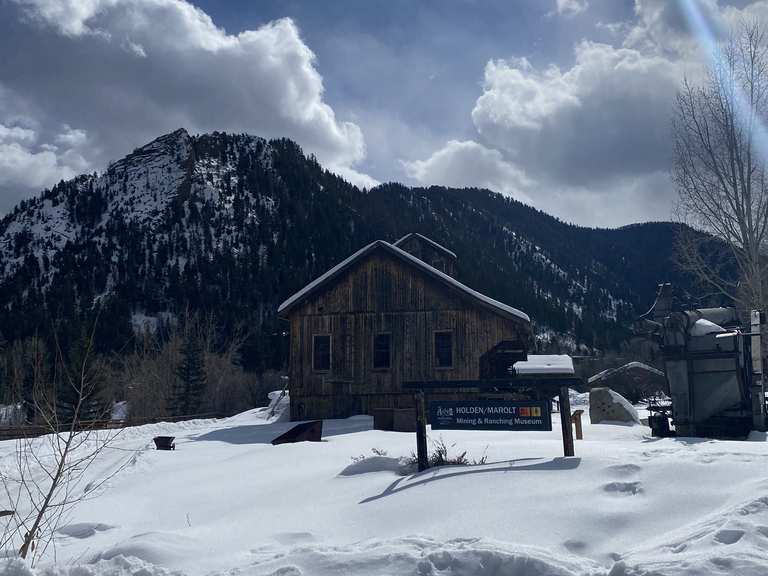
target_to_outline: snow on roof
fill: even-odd
[[[407,234],[392,244],[397,247],[411,237],[416,237],[424,241],[429,244],[436,249],[441,251],[445,253],[455,259],[458,259],[455,253],[427,237],[421,234],[415,232]]]
[[[533,375],[537,374],[560,375],[574,375],[574,370],[572,358],[568,355],[528,355],[526,361],[518,361],[512,366],[518,375]]]
[[[518,319],[530,322],[529,316],[523,312],[486,296],[470,288],[405,251],[393,245],[378,239],[359,250],[329,270],[283,302],[278,309],[278,313],[284,313],[329,281],[343,273],[353,264],[361,258],[377,249],[382,249],[399,258],[410,263],[429,275],[451,288],[471,298],[481,305],[490,310],[506,317]]]
[[[689,330],[689,334],[692,336],[703,336],[715,333],[721,333],[726,331],[724,328],[708,320],[701,318],[694,323]]]
[[[645,370],[653,374],[660,376],[664,376],[663,372],[651,366],[641,362],[633,361],[619,367],[606,369],[592,376],[588,379],[588,383],[591,383],[603,380],[613,375],[633,368]]]

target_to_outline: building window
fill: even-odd
[[[313,358],[312,356],[313,368],[316,371],[329,371],[331,366],[331,339],[330,335],[313,335]]]
[[[387,333],[382,333],[374,336],[373,347],[373,369],[388,369],[391,365],[391,334]]]
[[[434,332],[434,344],[435,366],[441,368],[451,368],[453,365],[453,357],[452,332],[448,331]]]

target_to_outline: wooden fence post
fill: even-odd
[[[420,472],[425,470],[429,467],[429,463],[427,447],[426,423],[425,399],[423,390],[419,390],[415,395],[416,413],[416,427],[417,453],[418,471]]]
[[[564,456],[570,457],[575,455],[574,446],[573,433],[571,421],[571,416],[569,396],[569,391],[567,386],[560,387],[559,397],[560,415],[563,440]]]

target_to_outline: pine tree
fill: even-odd
[[[193,327],[188,327],[185,334],[181,352],[182,357],[179,365],[176,370],[177,380],[171,404],[172,410],[175,416],[185,416],[199,413],[202,406],[203,398],[206,386],[206,380],[204,354],[202,346],[197,330]]]

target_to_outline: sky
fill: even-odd
[[[410,185],[481,186],[513,197],[570,222],[588,226],[614,227],[641,221],[673,219],[676,193],[669,176],[672,162],[671,123],[676,93],[683,78],[702,79],[705,54],[692,10],[716,31],[730,30],[745,19],[768,19],[768,0],[730,2],[709,0],[327,0],[0,0],[0,214],[57,182],[85,172],[98,172],[136,147],[182,126],[193,134],[217,130],[294,139],[325,166],[362,188],[394,180]]]

